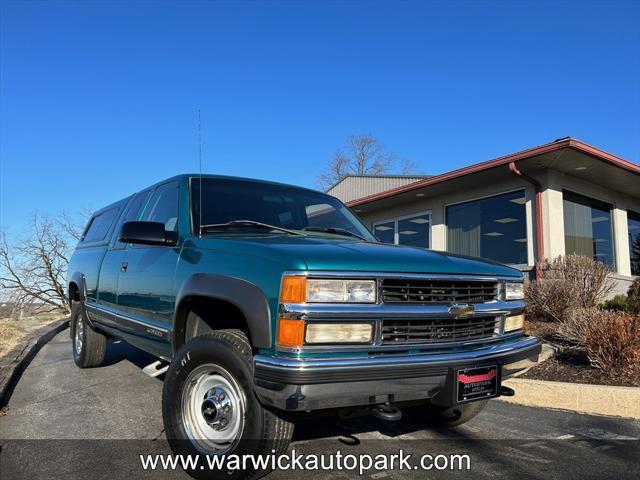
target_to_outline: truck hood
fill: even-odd
[[[416,273],[461,274],[521,277],[520,271],[495,262],[469,257],[413,247],[374,243],[356,240],[312,235],[296,236],[262,235],[236,237],[232,240],[227,236],[225,243],[230,242],[223,248],[228,249],[233,242],[238,248],[242,244],[244,252],[268,257],[270,250],[280,261],[287,257],[294,261],[290,262],[293,268],[299,267],[302,261],[308,270]],[[212,238],[208,237],[212,242],[219,243]]]

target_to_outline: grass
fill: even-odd
[[[46,325],[65,318],[65,314],[43,314],[34,316],[24,317],[22,319],[8,318],[0,318],[0,358],[9,352],[25,337],[30,333]]]

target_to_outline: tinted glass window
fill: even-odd
[[[424,213],[408,217],[396,219],[378,223],[374,227],[374,231],[375,235],[381,242],[426,248],[430,248],[430,237],[431,213]]]
[[[398,220],[398,243],[401,245],[406,245],[425,248],[429,248],[430,244],[430,240],[429,236],[430,232],[430,214],[424,214]]]
[[[563,191],[563,209],[565,236],[565,253],[570,254],[577,254],[586,256],[602,262],[610,266],[614,266],[611,212],[611,205],[570,192]]]
[[[179,187],[177,183],[169,183],[158,187],[147,204],[143,215],[142,220],[163,223],[167,231],[176,231],[177,227],[179,203]]]
[[[147,199],[150,193],[151,192],[147,191],[138,194],[133,200],[127,209],[117,229],[120,230],[121,226],[126,222],[138,220],[140,216],[141,210],[144,206]],[[127,244],[117,241],[113,247],[122,247]]]
[[[322,193],[294,187],[239,180],[204,178],[202,182],[202,225],[223,224],[238,220],[248,220],[294,230],[331,228],[342,229],[372,240],[371,234],[345,205],[333,197]],[[193,179],[191,186],[191,201],[193,216],[194,232],[199,232],[200,179]],[[242,233],[253,232],[251,227],[231,227],[210,229],[204,233],[213,234],[224,232]],[[261,228],[255,228],[255,232],[268,233],[270,231]]]
[[[628,218],[629,246],[630,253],[631,271],[632,275],[640,275],[640,214],[628,211]]]
[[[525,204],[525,191],[518,191],[510,193],[450,206],[446,210],[447,234],[447,243],[448,251],[455,253],[494,260],[502,263],[519,264],[528,264]]]
[[[377,239],[381,242],[385,243],[394,244],[395,242],[395,221],[388,222],[380,223],[374,226],[374,233]]]
[[[335,227],[358,233],[358,231],[350,220],[335,206],[325,203],[318,203],[305,206],[305,214],[307,222],[307,226],[312,227],[323,228],[327,226]]]
[[[104,240],[118,212],[118,208],[114,207],[93,217],[90,222],[83,236],[82,241],[87,243],[100,241]]]

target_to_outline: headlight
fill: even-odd
[[[375,303],[376,299],[376,282],[372,280],[315,279],[302,276],[285,276],[283,279],[280,298],[281,303]]]
[[[304,345],[323,344],[366,344],[372,342],[374,329],[373,323],[336,323],[332,322],[316,323],[307,323],[303,320],[279,318],[278,329],[277,344],[281,347],[303,347]]]
[[[524,284],[520,282],[516,283],[512,282],[508,282],[504,284],[505,292],[505,300],[520,300],[524,299]]]
[[[306,328],[305,340],[307,344],[355,343],[370,343],[372,338],[373,328],[373,324],[369,323],[347,323],[343,324],[335,323],[309,323]]]
[[[504,333],[507,333],[516,330],[522,329],[524,325],[524,313],[519,315],[508,316],[505,318],[504,329]]]
[[[369,280],[344,280],[322,279],[307,279],[307,302],[318,303],[374,303],[376,299],[376,294],[375,281]]]

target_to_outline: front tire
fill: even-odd
[[[72,341],[73,358],[76,365],[81,368],[91,368],[101,366],[104,362],[107,346],[107,337],[101,333],[93,329],[89,324],[84,305],[82,302],[74,302],[70,318],[70,326]]]
[[[241,330],[219,330],[190,340],[178,350],[165,376],[162,401],[163,419],[167,437],[174,454],[227,455],[278,455],[286,451],[293,432],[293,424],[285,419],[282,413],[269,410],[263,407],[254,393],[252,351],[246,335]],[[211,478],[258,478],[269,470],[249,471],[235,470],[229,471],[198,469],[187,472],[193,476]]]

